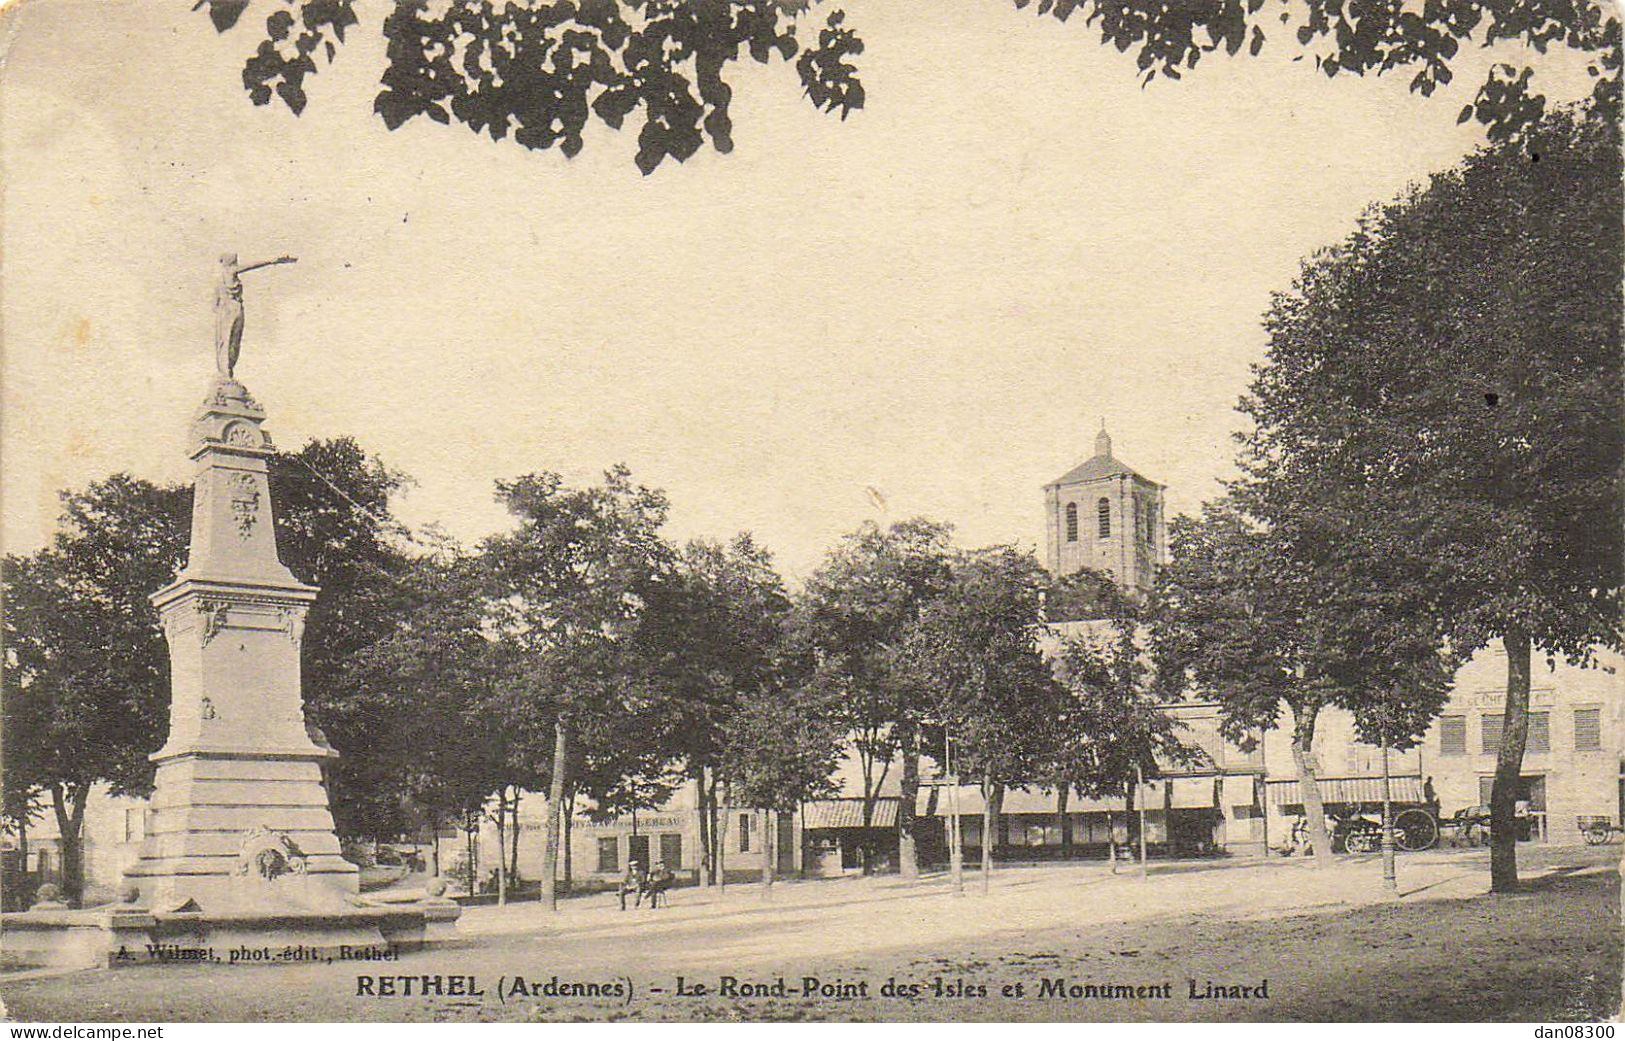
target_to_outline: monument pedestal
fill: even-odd
[[[267,464],[275,448],[261,427],[264,413],[239,382],[220,381],[193,423],[194,504],[188,564],[174,583],[153,595],[169,646],[172,681],[170,733],[165,746],[150,757],[158,764],[148,829],[139,860],[125,873],[154,913],[331,912],[351,907],[358,892],[358,868],[341,858],[320,766],[337,754],[312,739],[303,714],[300,653],[306,613],[319,591],[294,579],[278,555]]]

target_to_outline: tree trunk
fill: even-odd
[[[1516,802],[1526,741],[1531,682],[1531,637],[1522,627],[1510,626],[1502,637],[1508,664],[1507,690],[1501,741],[1498,752],[1491,797],[1491,892],[1511,892],[1518,888],[1516,853]]]
[[[708,888],[714,885],[712,829],[706,799],[705,767],[700,766],[695,777],[696,787],[696,806],[698,819],[700,854],[699,883],[704,887]]]
[[[507,898],[507,844],[506,840],[507,820],[507,786],[503,785],[497,792],[498,805],[495,820],[497,828],[497,900],[498,906],[505,906]]]
[[[1073,833],[1068,811],[1070,785],[1062,784],[1058,792],[1057,801],[1057,813],[1061,844],[1061,855],[1063,859],[1070,859],[1073,842]]]
[[[573,813],[575,793],[573,789],[564,802],[562,827],[563,889],[566,895],[572,893],[573,879]]]
[[[919,743],[918,728],[911,722],[903,727],[900,737],[900,749],[902,757],[902,771],[900,779],[900,800],[898,814],[899,874],[906,880],[918,879],[917,825],[915,814],[919,784]]]
[[[761,847],[762,858],[761,877],[764,900],[771,900],[775,873],[775,812],[765,808],[762,812],[763,826],[763,835]]]
[[[561,718],[555,725],[555,744],[548,800],[548,814],[541,882],[543,899],[549,912],[557,912],[556,876],[559,856],[561,814],[567,769],[568,737],[565,721]]]
[[[518,863],[519,855],[520,823],[519,817],[520,792],[516,786],[510,804],[511,836],[511,848],[508,871],[509,878],[516,881],[519,877]],[[568,835],[566,835],[566,855],[568,858]],[[565,875],[568,877],[568,868]]]
[[[863,787],[862,796],[862,831],[858,841],[861,872],[865,877],[873,873],[872,855],[873,851],[872,833],[874,809],[890,765],[890,760],[879,761],[874,752],[865,753],[860,750],[860,760]],[[878,776],[875,768],[879,763]]]
[[[711,796],[712,829],[716,852],[715,859],[715,869],[719,891],[726,890],[726,861],[725,857],[727,829],[726,804],[726,795],[725,791],[719,795],[717,780],[713,777]]]
[[[990,890],[993,848],[995,841],[1003,789],[1002,785],[983,778],[982,789],[984,803],[981,865],[982,869],[982,891],[985,896]]]
[[[1143,772],[1143,765],[1136,763],[1136,787],[1138,807],[1139,834],[1138,838],[1139,868],[1139,876],[1142,881],[1148,880],[1148,857],[1145,800],[1143,790],[1144,785]]]
[[[1396,872],[1389,746],[1385,717],[1384,730],[1381,737],[1382,795],[1382,821],[1381,854],[1384,888],[1389,895],[1397,895],[1397,876]]]
[[[1318,703],[1310,701],[1301,707],[1293,706],[1295,720],[1291,743],[1291,753],[1298,776],[1316,867],[1325,867],[1331,863],[1331,840],[1326,827],[1326,818],[1313,759],[1312,742],[1319,709]]]
[[[84,885],[83,839],[81,828],[90,785],[74,785],[70,794],[64,791],[63,785],[57,783],[51,787],[53,805],[61,839],[60,866],[64,899],[69,906],[76,908],[82,905]]]
[[[960,808],[960,780],[954,758],[951,736],[945,742],[945,755],[949,784],[949,844],[950,872],[956,896],[964,896],[963,864],[963,835]]]

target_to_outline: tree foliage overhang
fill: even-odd
[[[559,0],[551,3],[480,0],[399,0],[380,24],[388,49],[374,110],[392,131],[420,116],[540,150],[558,146],[567,157],[579,153],[592,118],[618,130],[641,112],[636,163],[648,175],[668,157],[684,162],[707,141],[722,154],[734,147],[727,68],[745,53],[758,63],[792,59],[805,96],[819,109],[846,117],[865,104],[865,89],[854,63],[865,43],[837,8],[811,28],[820,0]],[[1618,110],[1622,23],[1607,0],[1248,0],[1013,0],[1016,8],[1090,27],[1119,52],[1133,51],[1144,84],[1158,78],[1178,80],[1211,53],[1259,55],[1268,41],[1282,37],[1327,77],[1414,71],[1409,88],[1426,96],[1451,81],[1463,45],[1516,43],[1542,53],[1554,46],[1588,54],[1595,100]],[[256,106],[280,101],[297,116],[307,105],[306,79],[334,58],[359,20],[356,0],[270,0],[261,39],[242,69],[243,86]],[[1516,135],[1543,115],[1547,99],[1533,90],[1534,70],[1527,62],[1495,64],[1458,121],[1477,118],[1494,140]],[[252,0],[196,0],[220,33],[239,25]]]

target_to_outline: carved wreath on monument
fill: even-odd
[[[252,474],[238,473],[231,478],[230,502],[238,535],[243,539],[248,539],[258,518],[260,497],[256,479]]]
[[[285,874],[304,875],[307,870],[306,854],[286,834],[274,833],[261,825],[250,832],[241,846],[235,873],[240,876],[257,877],[266,881],[272,881]]]

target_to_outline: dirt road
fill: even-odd
[[[780,884],[767,904],[754,887],[732,887],[724,894],[682,889],[667,909],[618,912],[610,894],[569,900],[554,918],[534,904],[469,910],[460,946],[383,961],[253,967],[169,966],[107,971],[0,985],[10,1016],[23,1020],[495,1020],[898,1019],[925,1020],[1577,1020],[1613,1015],[1621,991],[1618,847],[1543,851],[1524,857],[1529,886],[1517,895],[1489,896],[1483,851],[1435,852],[1401,859],[1401,899],[1384,898],[1372,858],[1349,859],[1324,872],[1289,861],[1160,865],[1147,882],[1094,863],[999,869],[986,897],[973,874],[963,897],[940,875],[909,886],[889,877]]]

